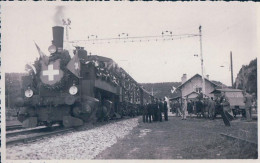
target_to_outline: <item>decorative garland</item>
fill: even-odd
[[[69,72],[66,67],[66,66],[70,60],[70,56],[68,52],[69,51],[64,51],[61,53],[53,53],[49,58],[49,63],[54,61],[58,59],[60,59],[60,68],[64,73],[64,74],[60,81],[54,84],[55,85],[50,85],[43,83],[40,79],[40,74],[41,73],[37,73],[36,77],[37,83],[39,83],[46,88],[50,90],[58,90],[65,86],[67,80],[68,81],[71,77],[71,76]],[[40,72],[41,68],[41,60],[37,60],[35,63],[35,67],[37,71],[38,72]]]

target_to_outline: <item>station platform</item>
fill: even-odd
[[[133,129],[131,133],[111,147],[106,149],[95,158],[98,159],[236,159],[247,158],[251,159],[257,158],[257,121],[247,122],[237,119],[231,122],[231,127],[226,127],[220,117],[214,120],[210,120],[202,118],[187,118],[187,120],[183,120],[179,117],[169,116],[169,121],[147,123],[143,123],[141,117],[139,120],[139,125]],[[222,135],[239,138],[238,140],[230,140],[223,136]],[[240,143],[239,139],[254,143],[253,144],[247,143],[241,145]]]

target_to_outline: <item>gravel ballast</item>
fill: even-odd
[[[33,160],[42,159],[46,160],[51,159],[92,159],[96,157],[100,153],[107,148],[110,147],[118,141],[118,139],[121,139],[128,134],[129,134],[132,129],[138,125],[138,118],[134,118],[112,123],[110,123],[103,126],[84,131],[75,132],[71,133],[67,133],[63,135],[55,136],[41,140],[37,140],[36,142],[32,142],[28,144],[23,144],[8,146],[6,150],[7,159],[15,160],[18,159],[28,159]]]

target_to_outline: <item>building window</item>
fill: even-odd
[[[194,90],[198,93],[201,93],[202,92],[202,88],[200,87],[198,87]]]

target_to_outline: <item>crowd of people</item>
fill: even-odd
[[[156,99],[149,103],[147,103],[144,105],[143,112],[143,122],[146,123],[157,122],[161,122],[163,121],[162,114],[163,112],[164,116],[164,120],[167,121],[168,121],[168,110],[167,103],[166,99],[160,99],[156,98]]]
[[[186,120],[188,116],[189,118],[194,116],[199,118],[203,117],[212,120],[214,120],[217,114],[221,115],[225,126],[231,126],[230,122],[235,118],[231,109],[229,100],[224,93],[214,99],[213,97],[201,98],[194,99],[192,100],[187,98],[183,98],[170,103],[171,112],[176,114],[177,117],[181,117],[182,120]],[[168,119],[168,110],[167,103],[165,99],[164,100],[160,99],[160,100],[156,99],[156,100],[146,104],[143,110],[143,122],[162,121],[162,113],[164,113],[164,117],[166,122]],[[244,96],[245,109],[241,113],[243,118],[245,118],[248,122],[252,121],[252,109],[254,101],[251,95],[245,93]]]
[[[185,121],[186,117],[186,112],[187,112],[189,117],[191,117],[195,114],[198,117],[203,117],[208,118],[212,120],[215,118],[216,110],[219,106],[216,105],[219,103],[221,103],[219,99],[215,100],[214,101],[212,97],[211,98],[207,98],[201,99],[199,98],[195,100],[193,100],[185,98],[174,101],[171,106],[173,114],[174,113],[176,113],[176,116],[181,116]]]

